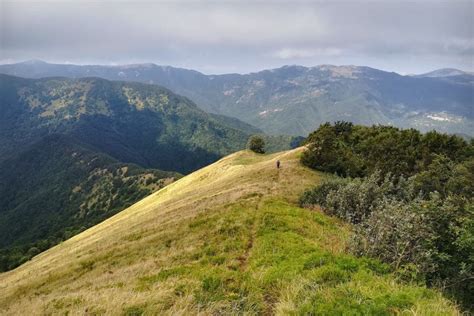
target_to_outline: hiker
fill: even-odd
[[[277,169],[281,168],[280,167],[280,162],[278,159],[276,163]]]

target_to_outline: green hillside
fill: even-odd
[[[217,116],[212,116],[197,108],[193,102],[159,86],[136,83],[114,82],[96,78],[77,79],[53,78],[30,80],[0,74],[0,122],[1,126],[0,141],[0,160],[27,148],[31,144],[52,133],[71,136],[86,144],[93,146],[119,161],[139,164],[144,167],[148,167],[187,173],[215,161],[220,157],[245,147],[249,132],[233,128],[221,122]]]
[[[0,271],[11,269],[44,250],[96,224],[131,205],[142,198],[180,177],[177,173],[160,171],[156,169],[145,169],[133,164],[122,163],[83,144],[72,138],[60,135],[52,135],[31,146],[28,150],[0,163]]]
[[[116,315],[189,314],[376,314],[457,315],[456,307],[434,290],[400,281],[388,266],[372,259],[354,257],[345,252],[351,227],[342,221],[319,212],[296,207],[298,198],[305,189],[321,181],[325,176],[299,164],[300,149],[269,155],[259,155],[244,151],[230,155],[169,185],[116,215],[47,251],[14,270],[0,275],[0,313],[9,315],[66,314],[112,314]],[[282,169],[274,167],[277,160],[281,161]]]

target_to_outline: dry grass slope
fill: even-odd
[[[306,188],[321,180],[322,175],[305,168],[299,164],[300,149],[269,155],[257,155],[247,151],[238,152],[177,181],[100,224],[39,255],[17,269],[0,275],[0,314],[13,315],[61,314],[90,315],[221,314],[339,314],[343,313],[360,314],[375,313],[379,314],[456,315],[456,309],[438,293],[421,287],[397,283],[384,266],[372,260],[355,258],[344,253],[349,228],[332,217],[294,207],[298,195]],[[282,170],[274,168],[277,158],[282,162]]]

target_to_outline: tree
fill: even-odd
[[[247,148],[256,153],[260,153],[261,154],[265,153],[265,148],[264,150],[265,144],[265,142],[262,137],[261,137],[257,135],[254,135],[250,137],[248,142],[247,144]]]

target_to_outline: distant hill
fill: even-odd
[[[30,80],[0,74],[0,160],[4,159],[46,136],[53,133],[71,136],[122,162],[136,163],[142,166],[187,173],[208,164],[226,154],[244,148],[249,135],[258,130],[236,120],[208,114],[201,110],[190,100],[161,87],[137,83],[114,82],[96,78],[75,79],[55,78]]]
[[[74,78],[95,76],[113,80],[137,81],[161,85],[190,98],[205,111],[237,118],[272,134],[288,134],[305,136],[324,122],[342,120],[364,125],[379,124],[390,124],[401,127],[413,127],[423,131],[434,129],[443,132],[474,135],[474,75],[456,70],[449,69],[418,76],[404,76],[367,67],[322,65],[314,67],[290,66],[248,74],[205,75],[196,71],[151,64],[142,64],[119,66],[85,66],[50,64],[38,61],[8,65],[0,65],[0,73],[29,77],[64,76]]]
[[[272,155],[259,155],[244,151],[226,157],[171,184],[120,213],[47,251],[14,270],[0,275],[0,313],[9,315],[54,314],[76,314],[145,315],[149,314],[212,315],[244,314],[259,315],[333,315],[383,315],[387,314],[452,315],[459,313],[455,306],[438,292],[416,284],[400,280],[403,275],[390,272],[388,266],[372,259],[356,257],[346,253],[349,231],[348,225],[321,212],[296,207],[297,197],[307,188],[320,182],[325,176],[302,166],[298,161],[302,148]],[[281,161],[281,170],[274,167],[277,160]]]
[[[444,68],[425,73],[426,74],[415,75],[415,77],[449,77],[456,76],[469,75],[473,75],[473,73],[463,71],[458,69],[450,68]]]

